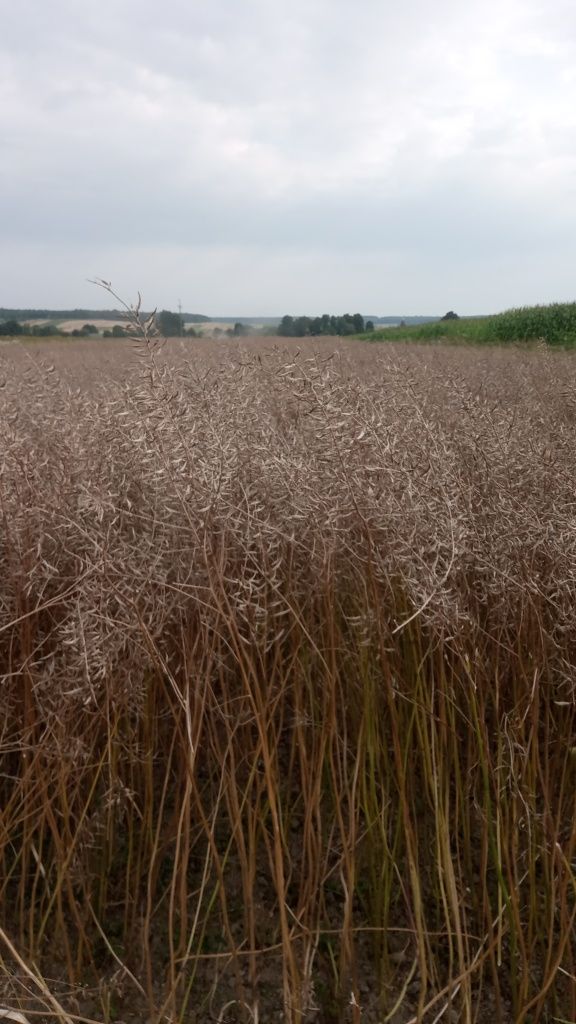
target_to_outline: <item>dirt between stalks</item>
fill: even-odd
[[[72,989],[62,978],[61,971],[54,965],[46,980],[51,992],[69,1018],[66,1024],[164,1024],[287,1024],[282,1004],[282,974],[279,964],[270,963],[259,970],[259,1000],[252,1004],[249,995],[244,1005],[237,995],[233,979],[222,961],[215,960],[210,966],[206,961],[200,979],[206,994],[201,1000],[192,998],[182,1016],[167,1008],[164,1016],[150,1015],[149,1006],[120,968],[104,972],[98,982]],[[306,1024],[410,1024],[417,1019],[419,984],[415,979],[403,990],[387,992],[386,1010],[377,996],[375,984],[361,977],[358,986],[359,1017],[354,1017],[353,996],[326,999],[327,970],[323,978],[319,975],[312,990],[312,1007],[300,1020]],[[13,1018],[17,1024],[52,1024],[66,1020],[55,1012],[47,1012],[46,1001],[35,997],[30,979],[16,970],[0,979],[0,1017],[7,1011],[22,1014],[24,1019]],[[430,1024],[434,1020],[455,1024],[463,1020],[457,1001],[451,1006],[447,998],[442,998],[422,1019],[422,1024]],[[473,1018],[476,1024],[493,1024],[497,1017],[494,994],[486,990],[474,1005]],[[503,1024],[514,1024],[512,1010],[504,1004]],[[154,994],[157,1011],[165,1003],[158,985]],[[247,992],[250,986],[245,968],[243,972]],[[392,1014],[390,1008],[400,1001],[401,1005]],[[318,997],[323,992],[323,1006]],[[158,976],[163,972],[158,964]]]

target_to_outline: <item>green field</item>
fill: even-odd
[[[374,341],[392,341],[441,342],[461,344],[528,344],[542,342],[552,346],[569,347],[576,345],[576,303],[555,304],[517,308],[492,316],[441,321],[413,327],[394,327],[359,335],[364,339]]]

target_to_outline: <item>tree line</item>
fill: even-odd
[[[0,336],[9,337],[13,336],[26,335],[39,336],[43,337],[60,335],[62,333],[57,326],[51,323],[47,324],[29,326],[25,325],[14,319],[11,319],[0,322]]]
[[[94,320],[109,320],[116,321],[122,319],[125,313],[121,310],[92,310],[84,309],[54,310],[27,308],[14,308],[0,307],[0,321],[11,321],[52,320],[60,321],[75,320],[89,321]],[[182,322],[189,323],[205,323],[210,322],[210,317],[200,314],[181,313]],[[145,318],[151,314],[141,311],[141,315]]]
[[[371,331],[375,328],[373,322],[369,320],[365,321],[360,313],[346,314],[338,316],[326,314],[316,317],[301,316],[297,317],[286,315],[282,318],[277,330],[278,335],[288,337],[296,337],[326,335],[348,335]]]
[[[45,337],[54,337],[65,336],[82,337],[99,334],[98,328],[92,324],[85,323],[81,328],[65,332],[55,323],[47,323],[30,325],[11,319],[0,322],[0,336],[7,337],[24,336]],[[104,336],[125,336],[124,328],[118,328],[121,334],[117,333],[116,325],[112,331],[104,331]]]
[[[275,332],[280,336],[289,337],[349,335],[372,331],[375,327],[373,321],[367,320],[359,313],[351,314],[337,315],[326,314],[316,317],[284,315]],[[98,328],[89,323],[71,331],[63,332],[56,322],[29,325],[21,322],[15,318],[5,319],[0,318],[0,336],[34,335],[39,336],[59,335],[65,333],[74,337],[99,334]],[[192,327],[186,328],[186,322],[183,315],[166,310],[161,310],[155,315],[156,326],[160,334],[165,337],[183,336],[196,337],[198,332]],[[130,329],[117,324],[103,331],[103,337],[126,337]],[[241,336],[249,330],[243,323],[237,322],[227,332],[221,332],[233,336]]]
[[[25,324],[14,318],[4,319],[0,319],[0,336],[58,336],[63,335],[77,337],[100,334],[97,326],[86,322],[83,326],[64,332],[55,321],[39,324]],[[156,325],[160,333],[166,337],[190,335],[194,337],[198,334],[193,328],[185,329],[184,318],[178,314],[163,309],[156,317]],[[130,332],[130,328],[115,323],[110,329],[103,330],[103,335],[106,339],[110,337],[119,338],[126,337]],[[241,333],[238,329],[241,325],[235,325],[234,333]],[[117,313],[118,319],[123,314]]]

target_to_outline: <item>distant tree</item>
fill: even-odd
[[[98,328],[94,325],[89,323],[85,323],[81,329],[83,334],[90,335],[98,334]]]
[[[277,331],[278,335],[283,336],[294,336],[294,324],[293,317],[289,315],[282,316],[282,318]]]
[[[364,328],[366,332],[370,332],[374,331],[374,325],[373,321],[369,320],[368,319],[365,323],[365,328]]]
[[[277,334],[281,336],[296,337],[311,335],[349,335],[363,332],[365,328],[363,315],[358,314],[346,314],[339,316],[324,314],[320,317],[311,318],[306,316],[294,318],[288,315],[283,317],[278,327]]]
[[[181,336],[183,332],[183,319],[177,314],[163,309],[156,317],[158,329],[163,337],[168,337]]]
[[[17,320],[8,320],[0,323],[0,335],[4,336],[19,335],[24,334],[24,328]]]
[[[126,337],[126,331],[124,327],[120,325],[115,324],[112,329],[111,336],[115,338],[121,338]]]
[[[234,336],[241,336],[246,334],[246,329],[245,325],[240,322],[235,322],[233,332]]]
[[[31,332],[33,336],[47,337],[61,334],[56,324],[48,323],[47,324],[37,325],[32,325]]]
[[[448,311],[441,319],[441,321],[445,321],[456,320],[460,319],[458,315],[453,311]]]
[[[294,330],[294,336],[301,337],[307,336],[310,332],[311,318],[304,316],[295,318],[293,326]]]

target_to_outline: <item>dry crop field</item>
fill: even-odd
[[[576,361],[565,352],[375,345],[326,339],[320,343],[224,342],[40,342],[0,350],[2,568],[0,586],[0,1006],[34,1021],[254,1022],[388,1024],[573,1022],[576,1018],[576,712]]]

